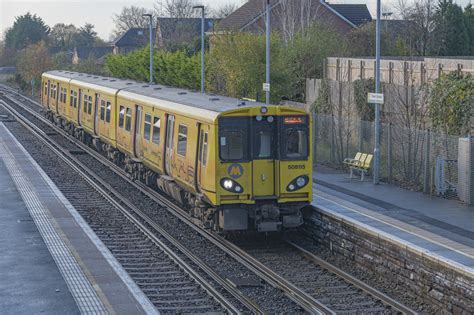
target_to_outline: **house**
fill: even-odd
[[[114,40],[113,45],[113,54],[125,54],[144,47],[149,44],[149,28],[131,28]],[[152,35],[154,39],[156,35],[156,28],[152,28]]]
[[[270,0],[272,29],[284,33],[292,32],[295,33],[302,25],[308,25],[313,22],[316,21],[329,25],[339,32],[344,34],[372,20],[369,10],[365,4],[330,4],[322,0]],[[265,31],[265,7],[266,1],[262,0],[250,0],[221,21],[218,26],[218,31],[223,32],[242,31],[256,33]]]
[[[201,27],[201,18],[175,18],[159,17],[157,20],[157,26],[151,30],[155,48],[170,48],[185,43],[192,44],[194,39],[200,37]],[[132,28],[118,37],[114,42],[114,54],[121,54],[128,53],[137,49],[144,47],[149,44],[149,28]],[[205,32],[212,31],[219,19],[205,18],[204,28]]]
[[[72,64],[79,64],[80,60],[94,59],[97,63],[102,64],[106,55],[114,52],[112,46],[106,46],[104,47],[75,47],[72,53]]]

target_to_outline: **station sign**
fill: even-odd
[[[263,91],[268,92],[270,91],[270,83],[263,83]]]
[[[368,93],[368,98],[367,102],[371,104],[383,104],[384,102],[384,94],[380,93]]]

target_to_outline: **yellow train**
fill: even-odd
[[[303,224],[302,209],[310,204],[312,196],[312,179],[311,118],[303,110],[286,106],[265,106],[265,104],[218,96],[206,95],[181,89],[66,71],[49,71],[42,75],[42,102],[48,118],[82,141],[107,154],[108,158],[125,168],[135,179],[144,181],[171,196],[207,227],[220,231],[247,231],[272,232],[297,227]]]

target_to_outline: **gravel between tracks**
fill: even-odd
[[[300,313],[304,311],[288,298],[279,290],[260,280],[260,278],[205,239],[195,231],[154,201],[134,188],[111,170],[105,167],[87,154],[77,154],[77,158],[118,191],[127,199],[153,219],[170,234],[222,276],[226,278],[236,278],[251,279],[261,284],[255,287],[245,287],[239,288],[243,293],[252,299],[261,307],[270,313]],[[37,139],[17,123],[4,123],[55,183],[63,181],[76,181],[70,175],[70,170],[64,166],[52,152],[37,141]],[[53,136],[57,142],[64,144],[70,150],[81,150],[60,135]]]

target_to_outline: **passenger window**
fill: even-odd
[[[124,122],[125,109],[124,106],[120,106],[119,119],[119,127],[122,128],[123,128]]]
[[[100,120],[105,120],[105,101],[103,100],[101,100],[100,111]]]
[[[149,114],[145,114],[144,129],[144,139],[148,141],[150,140],[151,124],[151,115]]]
[[[105,103],[107,104],[106,109],[106,115],[105,119],[107,123],[110,123],[111,113],[111,103],[109,102]]]
[[[86,95],[84,95],[83,107],[83,111],[86,113],[87,113],[88,101],[88,96]]]
[[[76,109],[78,100],[77,92],[74,92],[74,106]]]
[[[179,125],[178,130],[178,143],[177,152],[179,155],[186,156],[187,136],[187,126],[183,125]]]
[[[208,133],[206,133],[204,134],[203,151],[203,155],[202,162],[204,166],[207,164],[207,160],[208,142]]]
[[[307,157],[308,153],[308,147],[307,134],[305,130],[289,129],[286,132],[287,143],[286,146],[286,150],[285,154],[287,158],[302,158]]]
[[[132,130],[131,129],[131,124],[132,110],[129,108],[126,109],[125,125],[125,129],[128,131]]]
[[[160,142],[160,118],[158,117],[154,117],[153,127],[153,131],[152,142],[156,144],[159,144]]]
[[[220,155],[222,160],[239,160],[243,159],[243,135],[242,131],[233,131],[227,130],[229,131],[222,131],[220,134],[219,144],[220,146]]]
[[[91,114],[92,112],[92,96],[89,96],[88,110],[88,114]]]

